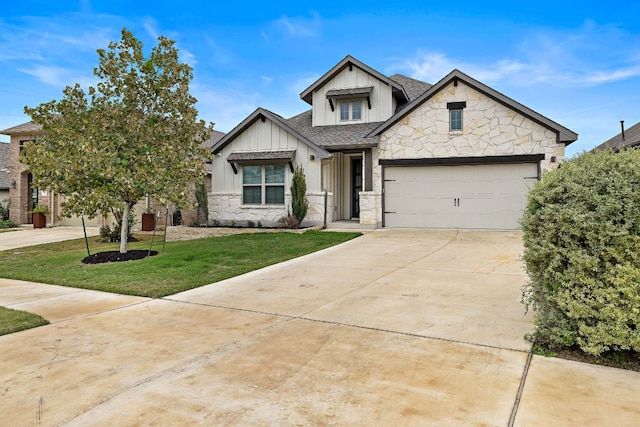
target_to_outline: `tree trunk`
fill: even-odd
[[[120,253],[127,253],[128,235],[128,220],[130,212],[130,208],[129,203],[125,203],[124,211],[123,211],[121,223],[121,234],[120,249]]]

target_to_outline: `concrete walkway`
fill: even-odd
[[[519,259],[522,238],[519,233],[381,230],[317,253],[208,286],[156,300],[0,279],[0,305],[37,313],[52,321],[51,325],[0,337],[0,413],[9,425],[381,425],[485,425],[490,426],[595,425],[640,425],[640,373],[530,355],[523,334],[533,328],[530,316],[523,316],[519,289],[526,280]]]

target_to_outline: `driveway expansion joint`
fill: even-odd
[[[519,406],[527,377],[533,356],[533,354],[530,350],[525,364],[523,373],[518,390],[512,411],[511,415],[509,420],[508,427],[513,427],[514,425]]]
[[[195,302],[178,300],[165,297],[160,299],[172,302],[223,309],[256,314],[266,315],[284,318],[288,320],[302,320],[316,323],[320,323],[359,329],[417,338],[441,341],[456,344],[461,344],[479,347],[496,350],[504,350],[522,353],[526,353],[530,354],[530,350],[526,350],[501,347],[487,344],[475,343],[458,340],[427,336],[414,333],[398,331],[380,328],[352,324],[311,318],[304,315],[291,315],[279,313],[248,309],[235,307]]]

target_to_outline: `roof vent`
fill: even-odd
[[[620,121],[621,125],[621,139],[624,143],[625,139],[625,135],[624,124],[624,120],[622,120]]]

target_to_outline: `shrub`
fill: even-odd
[[[117,222],[109,226],[104,226],[100,228],[101,241],[106,243],[113,242],[120,242],[121,238],[121,224],[122,212],[114,212]],[[127,241],[132,242],[137,240],[132,236],[132,231],[136,221],[135,218],[134,209],[132,208],[129,215],[128,220],[128,232]]]
[[[290,190],[292,199],[291,201],[292,213],[297,220],[298,224],[301,224],[307,213],[309,205],[306,195],[306,180],[304,172],[301,166],[297,166],[294,173]]]
[[[0,229],[3,229],[16,228],[17,226],[14,222],[8,219],[4,220],[0,220]]]
[[[297,218],[293,215],[292,214],[288,214],[288,215],[282,217],[278,219],[278,225],[280,228],[291,229],[296,229],[300,227],[300,225]]]
[[[567,162],[558,170],[544,173],[542,179],[530,191],[522,223],[524,246],[523,260],[530,279],[523,289],[523,302],[527,308],[535,309],[535,331],[529,338],[553,348],[578,345],[586,353],[597,355],[609,350],[627,350],[640,351],[640,149],[619,152],[605,151],[584,154]]]
[[[208,197],[205,181],[204,180],[196,184],[195,192],[195,196],[198,204],[198,214],[202,214],[204,225],[206,226],[209,220]],[[200,215],[198,215],[198,222],[200,222]]]
[[[5,199],[1,201],[0,202],[0,220],[7,220],[9,219],[10,207],[10,201],[9,199]]]

